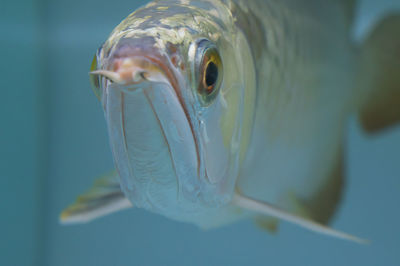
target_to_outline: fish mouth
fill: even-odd
[[[196,190],[196,184],[188,184],[189,180],[196,180],[199,166],[198,149],[192,127],[175,79],[171,73],[166,72],[154,58],[140,55],[136,57],[127,59],[110,72],[114,73],[112,77],[106,73],[101,74],[113,81],[108,84],[103,95],[103,102],[113,154],[115,164],[120,176],[122,190],[134,205],[172,217],[180,214],[183,209],[191,209],[180,197],[185,189]]]

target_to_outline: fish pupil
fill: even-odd
[[[207,65],[205,79],[205,84],[208,89],[210,90],[214,89],[212,87],[214,86],[217,81],[218,77],[218,68],[214,62],[211,62]]]

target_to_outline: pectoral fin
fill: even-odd
[[[104,216],[117,211],[132,207],[131,203],[124,195],[120,188],[118,173],[114,172],[101,178],[95,182],[93,187],[86,193],[78,197],[75,203],[66,208],[60,215],[60,222],[63,224],[85,223],[97,218]]]
[[[336,163],[333,168],[329,178],[327,179],[325,184],[313,195],[306,199],[297,197],[293,192],[289,193],[288,197],[291,203],[292,209],[297,216],[323,224],[327,224],[332,218],[339,204],[341,197],[344,183],[343,166],[343,153],[341,150],[338,154],[338,158]],[[273,233],[277,230],[279,222],[278,218],[268,217],[264,215],[260,215],[255,218],[255,223],[262,228]]]
[[[365,244],[369,242],[368,240],[362,239],[352,235],[339,231],[335,230],[331,228],[313,221],[291,213],[285,211],[266,202],[259,201],[236,193],[233,198],[232,203],[244,209],[250,210],[258,213],[271,216],[300,226],[315,232],[327,235],[334,237],[351,241],[356,242],[361,244]]]

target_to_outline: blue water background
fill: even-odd
[[[271,235],[260,230],[250,221],[245,221],[215,230],[205,232],[189,224],[177,223],[139,209],[121,212],[81,226],[65,227],[58,223],[59,212],[79,194],[87,189],[97,177],[113,168],[104,119],[100,105],[91,92],[88,81],[88,69],[94,52],[118,22],[146,1],[60,0],[2,1],[0,5],[0,48],[1,53],[0,74],[1,99],[0,112],[0,265],[70,266],[167,265],[333,265],[400,265],[400,128],[385,132],[377,137],[368,137],[360,129],[355,119],[350,119],[346,149],[346,162],[347,184],[343,203],[332,226],[372,240],[372,245],[363,246],[318,235],[283,222],[277,235]],[[365,0],[359,6],[355,34],[360,39],[381,16],[389,11],[400,10],[400,0],[373,1]]]

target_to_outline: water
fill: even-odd
[[[0,3],[0,45],[2,53],[2,63],[0,67],[2,100],[0,106],[2,126],[0,130],[1,164],[0,195],[0,265],[49,265],[53,266],[72,265],[319,265],[400,265],[400,219],[398,203],[400,199],[400,166],[398,160],[400,153],[400,127],[372,138],[363,134],[354,119],[350,122],[347,150],[347,183],[344,202],[332,226],[373,240],[372,245],[362,246],[317,235],[283,222],[278,234],[270,235],[259,230],[249,220],[204,233],[192,225],[173,222],[139,209],[118,213],[86,225],[71,227],[59,226],[58,213],[79,194],[88,188],[95,178],[113,168],[103,115],[99,104],[90,90],[87,73],[94,51],[118,22],[145,1],[122,0],[118,2],[88,0],[83,2],[76,0],[67,1],[55,0],[51,1],[31,0],[13,4],[6,2]],[[400,0],[375,1],[367,0],[360,5],[355,36],[361,37],[384,12],[400,9]]]

